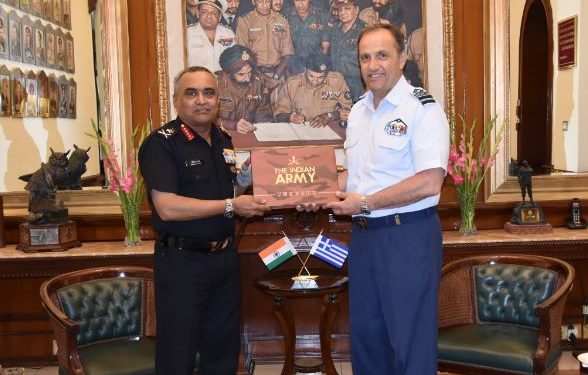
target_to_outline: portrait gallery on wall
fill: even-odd
[[[0,0],[0,63],[5,63],[0,66],[0,116],[25,117],[44,117],[75,118],[77,85],[73,78],[68,79],[66,75],[75,73],[74,49],[74,40],[70,32],[71,28],[71,0]],[[41,67],[57,71],[57,73],[41,70],[25,69],[26,65]]]
[[[342,77],[345,81],[351,101],[356,102],[365,90],[361,79],[357,55],[357,43],[360,32],[367,25],[380,24],[393,24],[403,33],[408,59],[405,69],[405,76],[410,84],[416,87],[427,87],[427,69],[425,61],[426,40],[425,29],[423,22],[424,0],[309,0],[303,1],[283,0],[183,0],[182,8],[185,66],[202,65],[222,77],[223,62],[218,60],[222,51],[236,44],[247,47],[252,54],[243,54],[243,59],[247,59],[253,64],[253,69],[264,82],[267,91],[273,91],[271,102],[274,117],[280,111],[278,99],[288,95],[284,88],[292,77],[303,76],[305,69],[310,68],[328,71],[327,77]],[[327,91],[319,95],[319,100],[337,98],[333,109],[339,109],[345,94],[338,91]],[[263,21],[256,13],[256,7],[262,8],[269,6],[269,22]],[[291,108],[291,112],[319,113],[308,109],[314,102],[309,102],[302,108]],[[212,26],[216,26],[215,40],[211,42],[204,30]],[[321,64],[316,64],[317,54],[325,54],[329,59],[320,60]],[[286,69],[280,68],[280,63],[286,55],[288,60]],[[221,114],[223,109],[222,86],[221,88]],[[225,75],[236,73],[225,69]],[[217,16],[218,26],[214,23]]]

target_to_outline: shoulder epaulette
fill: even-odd
[[[177,133],[176,129],[174,128],[172,124],[168,124],[163,126],[156,131],[156,132],[159,136],[164,138],[167,139],[175,136]]]
[[[216,124],[217,128],[221,131],[221,133],[230,139],[232,138],[230,134],[228,132],[224,127],[221,120]]]
[[[435,103],[433,96],[424,89],[422,88],[415,88],[412,93],[423,105],[434,103]]]

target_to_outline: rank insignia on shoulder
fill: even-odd
[[[424,105],[426,104],[435,103],[435,101],[431,94],[428,93],[425,89],[421,88],[415,88],[413,91],[413,95]]]
[[[162,128],[156,132],[167,139],[175,135],[176,133],[175,129],[170,127],[168,128]]]
[[[196,136],[194,133],[187,125],[183,124],[180,126],[180,130],[184,136],[187,141],[192,141]]]
[[[223,148],[223,155],[226,163],[229,164],[235,165],[237,161],[237,158],[236,153],[234,149],[229,149],[225,148],[224,150]]]
[[[347,100],[352,100],[352,96],[350,91],[346,91],[344,95],[344,98]]]
[[[231,136],[224,126],[222,122],[223,121],[218,121],[217,125],[216,123],[218,129],[220,130],[222,134],[230,139],[232,138]]]
[[[389,122],[385,124],[384,130],[388,135],[399,136],[405,135],[407,132],[407,126],[402,120],[398,118]]]

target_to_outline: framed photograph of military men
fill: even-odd
[[[51,25],[47,25],[45,29],[46,41],[46,66],[50,68],[55,68],[55,31]]]
[[[26,97],[25,82],[26,78],[20,68],[13,68],[11,77],[12,87],[11,91],[12,97],[12,117],[23,117],[25,112],[26,101]]]
[[[5,117],[10,116],[12,112],[11,107],[11,79],[10,81],[11,74],[7,67],[3,64],[0,68],[0,116]]]
[[[404,72],[408,81],[414,86],[421,87],[426,85],[425,38],[423,19],[424,0],[355,0],[307,1],[221,0],[182,0],[180,8],[184,45],[185,66],[201,65],[216,73],[221,84],[219,117],[223,127],[235,134],[234,141],[239,147],[247,148],[259,142],[261,134],[257,134],[253,124],[271,122],[305,124],[317,127],[331,127],[341,138],[334,141],[318,137],[311,142],[343,145],[347,116],[353,103],[365,92],[360,73],[357,52],[357,43],[361,30],[369,24],[394,24],[405,34],[409,61]],[[247,85],[250,89],[238,91],[238,85]],[[214,35],[214,42],[210,43],[210,35]]]
[[[38,116],[42,118],[47,118],[50,116],[49,107],[49,86],[48,77],[45,72],[46,71],[41,71],[38,75],[38,80],[37,78],[38,86]]]
[[[31,10],[30,5],[30,0],[20,0],[20,9],[25,12],[28,13],[30,13]]]
[[[34,38],[34,26],[32,21],[29,16],[25,16],[22,20],[22,25],[23,47],[23,57],[22,61],[29,64],[35,64]]]
[[[31,6],[31,14],[38,17],[42,17],[42,0],[30,0]]]
[[[58,25],[62,25],[62,18],[63,14],[62,11],[62,4],[61,0],[52,0],[53,4],[53,22]]]
[[[69,91],[69,83],[67,79],[63,74],[58,79],[58,91],[59,99],[58,118],[68,118]]]
[[[69,32],[65,34],[66,52],[65,70],[68,72],[73,73],[75,72],[74,51],[74,43],[72,35]]]
[[[9,56],[10,60],[17,61],[22,61],[22,51],[21,28],[22,24],[20,18],[16,12],[10,12],[8,17],[9,19]]]
[[[53,19],[53,8],[51,0],[41,0],[43,1],[42,12],[42,17],[48,21],[52,21]]]
[[[55,33],[55,60],[54,69],[65,70],[65,38],[63,33],[61,29],[57,27],[57,31]]]
[[[56,118],[58,115],[58,104],[59,100],[58,89],[58,83],[55,75],[51,73],[48,77],[49,95],[49,118]]]
[[[76,119],[76,108],[77,100],[76,96],[77,92],[77,84],[73,78],[70,78],[69,83],[69,88],[68,109],[68,118]]]
[[[24,117],[36,117],[38,112],[37,95],[37,76],[33,71],[29,71],[26,75],[25,83],[26,97],[25,112]]]
[[[68,29],[71,30],[71,4],[70,0],[63,0],[63,26]]]
[[[46,45],[45,32],[45,28],[39,19],[34,23],[35,59],[35,64],[38,66],[46,66]]]
[[[8,16],[3,7],[0,7],[0,59],[8,59],[9,55],[8,47],[9,43],[8,31],[9,29]]]

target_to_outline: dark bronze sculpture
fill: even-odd
[[[42,163],[40,168],[31,174],[20,176],[19,179],[27,182],[25,189],[29,191],[30,195],[28,208],[30,213],[29,222],[37,224],[46,223],[53,223],[68,220],[68,212],[61,202],[55,202],[55,194],[56,190],[72,189],[73,190],[81,190],[82,186],[81,180],[81,176],[86,170],[85,164],[88,159],[88,154],[89,149],[82,149],[74,145],[75,149],[73,153],[68,157],[70,150],[66,152],[56,152],[51,148],[51,154],[47,163]]]
[[[551,226],[546,221],[542,208],[533,201],[532,182],[533,169],[526,160],[520,162],[512,159],[509,165],[509,175],[517,177],[520,188],[522,198],[522,202],[517,203],[514,208],[510,223],[505,223],[505,229],[510,232],[523,233],[535,233],[551,231]],[[528,194],[529,201],[525,201]]]

